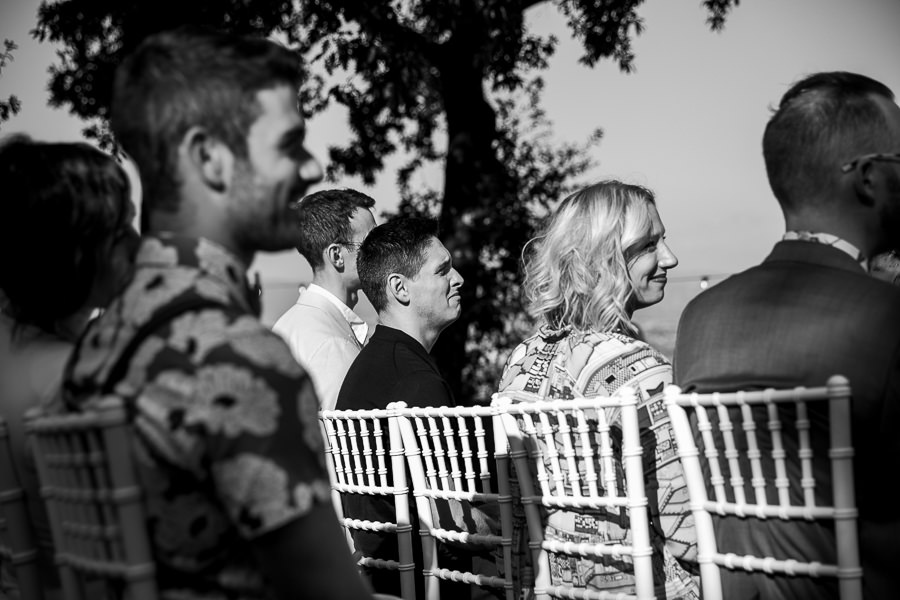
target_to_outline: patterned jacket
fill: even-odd
[[[676,559],[695,560],[696,540],[688,503],[687,491],[662,398],[663,387],[672,381],[672,366],[662,355],[645,343],[621,334],[543,328],[515,348],[506,364],[498,391],[525,391],[546,399],[609,396],[624,384],[633,387],[638,394],[639,421],[644,449],[645,483],[649,502],[651,526],[651,544],[654,549],[654,581],[658,583],[657,598],[699,600],[698,584]],[[560,541],[626,543],[630,535],[626,520],[603,510],[567,510],[547,510],[545,538]],[[614,593],[634,593],[633,575],[628,562],[617,560],[576,560],[563,555],[550,554],[551,576],[554,583]],[[515,506],[513,543],[514,573],[531,572],[524,513],[521,506]],[[652,447],[656,453],[646,453]]]

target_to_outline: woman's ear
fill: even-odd
[[[222,193],[226,191],[232,181],[234,166],[234,156],[228,146],[212,136],[202,127],[192,127],[184,136],[183,142],[189,165],[200,181],[208,187],[218,193]]]
[[[388,293],[392,295],[400,304],[407,305],[409,304],[410,300],[409,290],[407,284],[407,279],[403,274],[393,273],[388,276],[388,281],[387,285]]]

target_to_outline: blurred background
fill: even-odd
[[[816,70],[847,70],[867,74],[899,92],[900,3],[895,0],[745,0],[739,3],[690,0],[652,0],[620,3],[632,20],[610,47],[583,60],[591,31],[603,31],[589,11],[565,13],[560,2],[533,2],[521,13],[481,15],[505,35],[516,25],[527,39],[552,40],[553,51],[530,60],[522,50],[512,71],[490,62],[483,93],[506,134],[496,151],[522,173],[529,161],[561,172],[559,183],[518,184],[519,199],[481,199],[481,208],[459,202],[460,190],[444,181],[448,126],[460,117],[446,113],[446,97],[416,110],[436,110],[428,141],[403,147],[403,134],[420,129],[392,129],[384,135],[399,150],[380,154],[375,168],[353,168],[350,154],[334,153],[335,146],[373,153],[382,131],[361,131],[353,122],[367,102],[391,103],[383,84],[399,67],[417,69],[423,57],[407,56],[352,21],[354,8],[348,8],[340,31],[306,31],[326,2],[294,3],[296,31],[281,34],[286,42],[306,44],[306,55],[328,56],[322,45],[328,35],[334,44],[369,35],[370,52],[385,51],[376,71],[368,71],[357,44],[338,69],[310,60],[311,71],[321,77],[317,108],[308,120],[308,146],[331,171],[332,179],[316,187],[354,187],[375,197],[379,221],[396,212],[429,211],[450,227],[454,256],[467,256],[466,242],[490,240],[472,252],[481,262],[470,277],[473,311],[447,355],[459,378],[490,382],[507,349],[531,327],[517,315],[515,272],[521,240],[562,195],[577,186],[611,176],[654,189],[669,242],[681,263],[670,275],[665,301],[635,315],[647,339],[670,357],[678,318],[686,303],[704,288],[762,260],[784,229],[780,211],[768,187],[761,152],[761,136],[771,108],[793,81]],[[0,134],[25,132],[38,139],[74,140],[99,121],[84,118],[87,102],[73,115],[71,97],[92,95],[79,87],[78,78],[57,81],[52,94],[50,65],[60,65],[66,53],[77,62],[114,61],[115,44],[129,43],[127,35],[111,44],[109,36],[93,50],[80,21],[117,26],[116,18],[99,14],[105,9],[72,2],[47,3],[72,24],[44,18],[44,42],[30,33],[38,27],[39,0],[7,0],[0,4],[0,40],[11,40],[0,68],[0,102],[15,97],[17,107],[0,126]],[[307,264],[295,251],[258,255],[251,268],[263,284],[263,321],[270,325],[296,298],[297,290],[312,277]],[[495,2],[372,2],[365,5],[394,10],[395,21],[440,41],[453,38],[453,32],[434,29],[450,7],[468,5],[500,12],[523,3]],[[267,31],[272,3],[262,2],[255,8],[227,2],[235,7],[226,22]],[[459,239],[456,223],[478,220],[478,235]],[[497,84],[512,72],[523,76],[514,95]],[[517,201],[529,211],[521,224],[504,216]],[[724,5],[724,26],[714,31],[709,19]],[[375,317],[364,296],[356,311],[369,320]],[[449,211],[440,199],[452,197],[462,209]],[[423,164],[404,180],[407,167],[419,157]],[[385,110],[386,129],[395,126],[396,114]],[[497,265],[489,279],[480,279],[487,263]],[[75,33],[54,40],[51,32],[69,29]],[[492,297],[494,280],[506,291]],[[428,144],[436,153],[416,157]],[[137,201],[141,192],[131,166]],[[158,3],[153,16],[167,11]],[[537,76],[542,85],[528,87]]]

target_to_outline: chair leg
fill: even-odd
[[[71,567],[67,566],[59,566],[58,569],[63,593],[65,600],[91,600],[86,597],[84,588],[81,579]]]

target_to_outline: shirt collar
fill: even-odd
[[[831,234],[819,232],[813,232],[802,230],[789,230],[784,235],[782,239],[786,241],[802,241],[827,245],[835,248],[844,252],[853,258],[864,270],[868,272],[868,262],[866,258],[858,248],[849,242]]]
[[[162,232],[156,234],[143,236],[135,261],[136,267],[185,267],[194,268],[224,285],[229,295],[237,300],[255,315],[259,317],[261,305],[259,289],[248,281],[246,269],[241,261],[224,247],[205,238],[193,238]]]
[[[314,293],[325,298],[338,309],[349,325],[355,337],[360,344],[364,343],[368,334],[368,324],[343,302],[328,290],[311,282],[307,289],[310,293]]]

